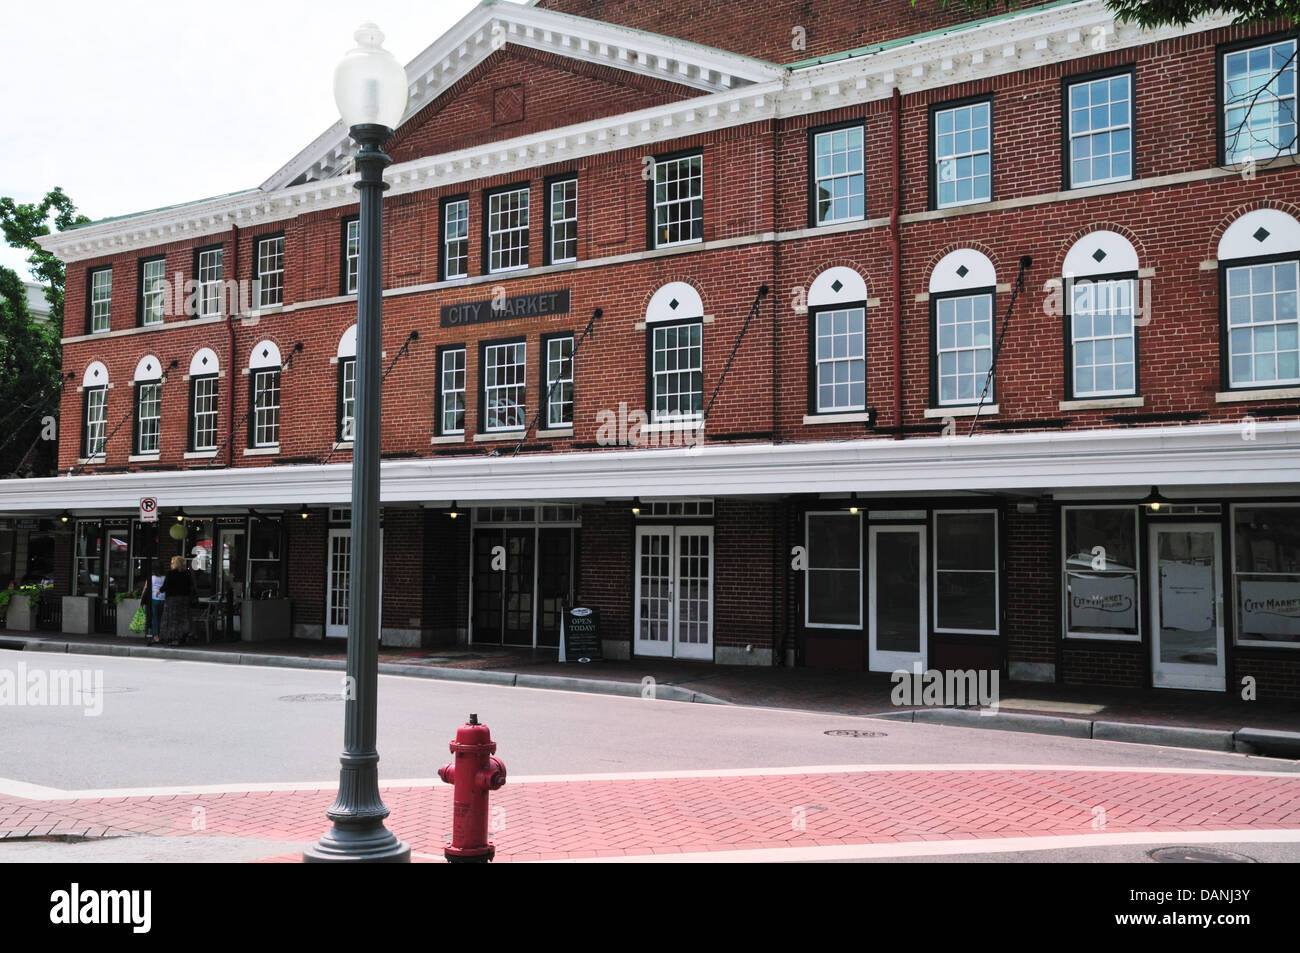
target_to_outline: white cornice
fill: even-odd
[[[702,132],[871,102],[890,96],[894,88],[911,93],[1091,55],[1094,36],[1106,37],[1106,50],[1126,48],[1227,26],[1231,20],[1223,16],[1200,20],[1196,26],[1146,31],[1116,24],[1101,0],[1082,0],[1077,4],[1013,16],[975,28],[967,27],[882,50],[794,70],[778,70],[780,77],[665,105],[393,165],[384,174],[394,195],[441,187],[627,148],[653,149],[661,143]],[[87,226],[41,238],[41,246],[69,263],[228,231],[232,225],[247,227],[355,203],[355,174],[271,191],[258,190]],[[542,14],[548,12],[511,5],[480,6],[472,16],[508,8]]]
[[[899,441],[884,439],[783,444],[708,445],[682,449],[615,450],[511,456],[478,455],[383,462],[381,490],[384,504],[416,503],[456,499],[472,501],[629,498],[669,486],[681,496],[779,495],[828,492],[891,494],[993,492],[1119,493],[1157,485],[1169,495],[1232,487],[1244,493],[1300,484],[1300,421],[1254,422],[1252,439],[1246,440],[1238,423],[921,438]],[[136,510],[141,496],[155,496],[163,507],[253,507],[345,504],[350,498],[350,464],[335,464],[154,472],[0,481],[0,514]]]

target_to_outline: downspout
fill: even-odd
[[[891,100],[891,129],[894,147],[893,164],[893,191],[890,221],[892,252],[893,319],[895,374],[894,385],[895,422],[896,427],[895,440],[905,439],[903,427],[903,375],[901,262],[902,248],[900,219],[902,203],[902,188],[901,93],[895,86]]]
[[[769,208],[771,216],[772,248],[772,273],[770,285],[777,292],[774,301],[770,342],[772,377],[771,419],[774,443],[779,441],[780,416],[779,411],[780,374],[781,366],[777,357],[779,344],[777,322],[780,309],[778,303],[782,296],[780,282],[781,242],[775,238],[779,231],[778,210],[779,181],[778,158],[780,154],[780,120],[774,115],[772,119],[771,154],[772,170],[771,197]],[[774,582],[785,576],[784,585],[772,585],[772,617],[773,667],[785,667],[785,655],[790,634],[787,627],[789,613],[786,608],[790,584],[789,575],[783,572],[784,562],[780,555],[786,551],[785,528],[791,501],[787,498],[780,503],[779,512],[782,525],[781,548],[778,548]],[[784,85],[788,85],[788,73]]]
[[[227,315],[227,323],[229,343],[229,360],[227,374],[230,381],[229,389],[228,412],[227,467],[233,467],[234,442],[233,437],[233,430],[235,423],[236,378],[234,374],[236,355],[236,346],[234,324],[236,315]],[[239,226],[232,223],[233,249],[233,272],[237,282],[239,277]],[[237,292],[235,298],[237,311],[240,296]]]

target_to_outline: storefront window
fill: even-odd
[[[183,555],[193,575],[196,594],[199,598],[210,598],[214,591],[213,567],[214,563],[213,550],[214,545],[213,524],[212,520],[195,519],[185,521],[186,533]]]
[[[841,628],[861,628],[862,557],[861,523],[860,515],[841,512],[807,514],[806,523],[807,538],[806,603],[805,624],[810,627]]]
[[[1065,622],[1066,637],[1137,639],[1140,634],[1138,585],[1137,528],[1137,510],[1132,507],[1110,508],[1066,508],[1063,513]]]
[[[1234,507],[1234,581],[1236,634],[1236,643],[1247,645],[1300,645],[1300,506],[1257,506]]]
[[[278,521],[254,519],[251,524],[251,541],[248,552],[249,597],[255,599],[268,599],[281,597],[282,566],[281,562],[282,544],[282,527]]]
[[[998,631],[997,515],[995,511],[936,511],[935,516],[935,632],[997,635]]]
[[[100,591],[103,537],[101,524],[97,522],[78,522],[77,527],[76,554],[76,595],[98,595]]]

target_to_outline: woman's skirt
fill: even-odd
[[[190,635],[190,624],[189,601],[188,597],[177,596],[166,598],[164,603],[160,636],[164,642],[177,642],[185,640]]]

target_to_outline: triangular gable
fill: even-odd
[[[399,129],[506,43],[610,67],[646,77],[664,80],[708,94],[781,77],[781,68],[766,62],[677,39],[515,3],[485,0],[407,66],[410,100]],[[350,169],[354,145],[340,119],[261,186],[266,192],[305,182],[330,178]]]

